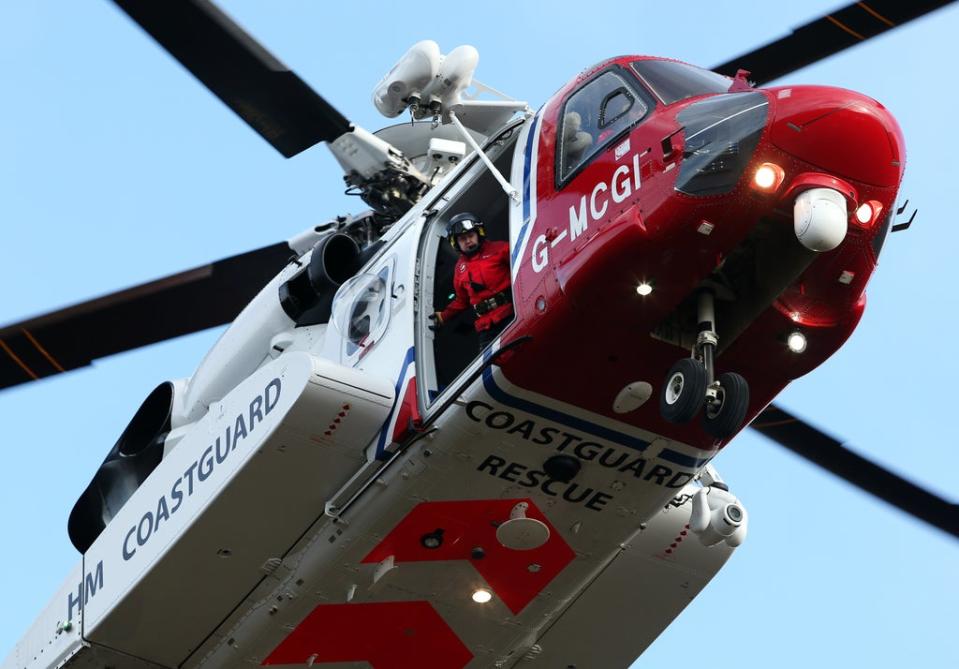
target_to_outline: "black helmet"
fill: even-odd
[[[447,227],[447,237],[450,244],[455,251],[460,252],[456,242],[456,236],[471,231],[475,230],[481,239],[485,237],[485,228],[483,223],[476,215],[469,212],[463,212],[452,217],[449,221]]]

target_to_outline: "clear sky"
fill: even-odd
[[[281,240],[334,215],[362,209],[362,202],[343,196],[340,169],[322,146],[285,161],[106,0],[34,0],[0,5],[0,325]],[[751,514],[750,537],[719,576],[634,666],[661,667],[692,661],[720,668],[840,666],[959,666],[955,604],[959,597],[959,544],[821,472],[756,435],[744,433],[715,462]],[[959,246],[955,207],[959,139],[955,132],[959,8],[949,8],[793,75],[785,82],[839,85],[869,94],[889,106],[903,127],[909,153],[903,192],[920,211],[913,229],[888,240],[865,316],[852,340],[823,367],[792,385],[778,400],[788,409],[849,440],[852,446],[943,494],[957,498],[955,411],[957,299],[950,282]],[[839,5],[835,2],[498,2],[451,4],[352,2],[221,0],[225,9],[352,120],[371,129],[387,124],[369,102],[373,86],[410,44],[435,38],[445,52],[466,42],[480,49],[478,79],[536,107],[581,69],[607,56],[635,52],[673,57],[711,67]],[[0,393],[0,439],[4,476],[0,492],[0,658],[7,654],[79,558],[66,536],[66,520],[73,503],[143,398],[159,381],[188,376],[220,331],[209,331],[107,359],[85,370]],[[637,591],[636,606],[656,606]]]

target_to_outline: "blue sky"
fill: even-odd
[[[361,202],[343,196],[339,168],[322,146],[285,161],[106,0],[0,3],[0,325],[276,241],[337,214],[361,209]],[[750,536],[723,572],[634,666],[659,667],[686,661],[708,661],[711,667],[908,666],[959,666],[954,604],[959,598],[959,544],[906,517],[750,433],[742,435],[715,462],[751,514]],[[958,140],[953,130],[959,8],[949,8],[784,79],[788,82],[838,85],[870,94],[888,106],[904,128],[908,155],[903,194],[921,210],[912,230],[890,238],[870,290],[866,316],[848,344],[822,367],[787,389],[780,403],[848,441],[854,447],[945,495],[957,497],[954,381],[959,365],[950,337],[959,327],[951,279],[959,237],[954,210]],[[583,68],[607,56],[625,53],[664,55],[711,67],[837,6],[834,2],[631,3],[627,6],[553,2],[482,2],[480,16],[451,7],[353,2],[222,0],[224,8],[351,119],[370,129],[387,124],[370,103],[371,89],[404,50],[419,39],[434,38],[445,51],[466,42],[480,49],[478,79],[536,106]],[[86,370],[0,393],[0,443],[5,475],[0,491],[0,593],[0,656],[5,656],[79,558],[66,537],[66,519],[74,501],[144,396],[162,380],[188,376],[217,336],[212,330],[107,359]],[[654,605],[636,592],[637,607]],[[737,628],[735,642],[719,632]]]

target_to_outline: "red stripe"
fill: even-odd
[[[410,433],[417,429],[421,423],[421,417],[417,406],[416,385],[416,377],[412,377],[408,382],[401,402],[399,406],[396,420],[394,424],[392,435],[392,442],[396,444],[402,443]]]

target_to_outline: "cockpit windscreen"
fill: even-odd
[[[707,70],[676,61],[652,60],[633,61],[632,67],[641,78],[666,105],[688,98],[701,95],[727,92],[733,81],[729,78]]]

